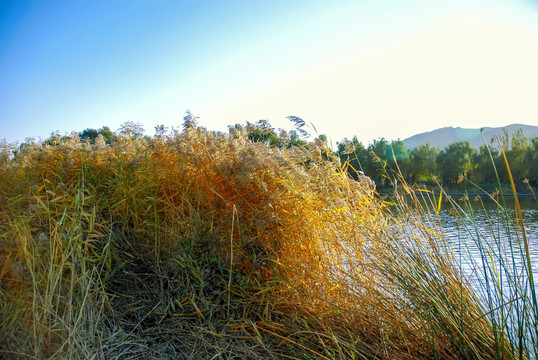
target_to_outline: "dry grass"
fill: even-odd
[[[469,285],[464,282],[430,230],[410,206],[395,217],[374,194],[374,184],[366,177],[354,182],[319,141],[307,148],[279,149],[248,141],[246,133],[236,128],[228,135],[215,135],[188,124],[183,132],[151,139],[120,137],[111,145],[82,143],[74,136],[51,145],[29,145],[13,159],[3,159],[0,170],[0,357],[8,359],[283,359],[428,359],[495,358],[495,335]]]

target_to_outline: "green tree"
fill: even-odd
[[[293,146],[303,147],[307,145],[306,141],[302,139],[298,132],[295,130],[290,130],[288,133],[288,140],[286,144],[284,145],[288,148],[289,148]]]
[[[340,159],[341,163],[349,165],[347,169],[350,176],[356,179],[361,172],[364,173],[364,169],[363,164],[365,165],[369,163],[370,159],[367,150],[355,135],[352,140],[346,138],[341,142],[337,143],[337,155]]]
[[[369,159],[363,166],[365,174],[372,178],[376,184],[380,187],[384,187],[390,184],[386,175],[388,162],[387,157],[391,152],[389,142],[385,138],[381,138],[373,141],[368,147],[367,151],[369,155]]]
[[[254,142],[261,142],[268,145],[277,145],[281,142],[279,138],[276,134],[274,128],[270,124],[268,120],[262,119],[254,124],[247,122],[246,128],[248,132],[248,139]]]
[[[496,137],[497,142],[502,146],[504,150],[508,150],[510,145],[510,135],[506,129],[503,129],[503,134]]]
[[[440,149],[429,144],[425,144],[414,148],[411,152],[411,158],[407,174],[409,181],[430,184],[434,183],[435,179],[439,174],[437,164],[437,157],[440,153]]]
[[[443,184],[453,184],[458,183],[461,176],[466,176],[469,171],[473,168],[473,160],[476,153],[476,149],[472,148],[470,143],[468,141],[458,142],[451,144],[440,152],[437,158],[437,163]]]
[[[525,163],[528,170],[528,179],[530,184],[535,187],[538,187],[538,136],[530,140],[530,146],[528,147],[525,159]]]
[[[105,142],[105,143],[109,144],[114,140],[115,136],[108,126],[104,126],[100,129],[99,130],[99,134],[102,135]]]
[[[79,138],[80,136],[81,141],[85,141],[85,140],[89,139],[91,143],[95,143],[95,141],[99,133],[97,133],[99,132],[95,129],[88,128],[79,133]]]
[[[511,171],[513,177],[516,182],[524,181],[529,175],[529,169],[525,161],[527,152],[529,148],[529,144],[527,139],[524,135],[522,130],[519,129],[513,133],[512,138],[510,144],[510,150],[506,150],[506,155]],[[508,179],[506,177],[506,182]]]
[[[92,144],[95,143],[96,140],[99,135],[102,135],[105,142],[105,143],[109,144],[113,141],[114,135],[110,128],[106,126],[104,126],[98,130],[88,128],[84,130],[78,134],[81,140],[82,141],[86,141],[84,140],[89,139]]]
[[[489,184],[493,187],[496,186],[497,180],[495,172],[495,169],[502,169],[504,165],[502,165],[498,149],[485,144],[480,147],[478,152],[475,153],[472,161],[475,167],[469,172],[469,179],[479,185],[484,186]]]
[[[400,140],[396,140],[391,142],[390,146],[387,148],[387,152],[386,156],[388,164],[392,169],[397,170],[398,167],[406,179],[409,172],[411,152],[407,147],[404,142]]]

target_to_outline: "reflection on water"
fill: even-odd
[[[443,232],[446,241],[461,262],[463,272],[469,276],[478,271],[477,267],[482,267],[484,255],[486,259],[492,261],[497,266],[497,270],[503,268],[512,272],[515,265],[516,273],[520,273],[525,270],[525,250],[521,227],[516,222],[516,214],[514,204],[514,199],[511,197],[506,199],[506,210],[502,209],[492,201],[487,201],[483,203],[471,201],[461,205],[464,212],[459,212],[459,216],[455,216],[448,207],[441,209],[439,216],[443,228]],[[538,203],[532,198],[520,199],[526,238],[528,245],[532,269],[537,287],[538,269]],[[498,254],[505,255],[508,262],[499,260]],[[475,283],[480,280],[472,276],[471,280]]]

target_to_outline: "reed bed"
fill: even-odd
[[[273,147],[249,141],[246,131],[236,126],[227,134],[214,134],[187,122],[183,131],[151,138],[119,136],[108,146],[101,137],[93,144],[80,141],[76,135],[44,144],[28,144],[14,157],[1,158],[0,174],[0,357],[7,359],[427,359],[505,359],[528,358],[532,353],[515,338],[483,303],[458,269],[458,262],[442,244],[442,231],[424,219],[418,202],[392,204],[379,198],[370,178],[349,179],[346,170],[319,139],[304,147]],[[421,192],[409,189],[415,197]]]

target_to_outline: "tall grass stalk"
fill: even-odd
[[[528,240],[521,210],[513,179],[510,172],[508,161],[505,160],[513,192],[514,210],[507,207],[507,195],[500,190],[495,194],[483,194],[497,207],[493,213],[488,210],[481,196],[474,199],[479,205],[478,213],[467,195],[458,201],[444,194],[449,199],[450,213],[454,218],[459,230],[456,239],[447,239],[446,248],[457,253],[461,279],[477,290],[479,304],[482,308],[482,315],[476,319],[487,319],[493,330],[493,358],[507,358],[520,359],[537,358],[536,330],[537,316],[536,307],[537,303]],[[422,213],[422,218],[427,218],[426,214],[435,213],[431,206]],[[438,219],[440,226],[438,234],[442,234],[442,219]],[[499,189],[503,189],[496,168]],[[427,219],[427,224],[435,224],[435,219]],[[419,202],[422,204],[432,204],[432,200]]]
[[[215,134],[197,127],[191,118],[182,130],[150,139],[119,135],[112,144],[81,142],[76,135],[47,144],[31,144],[0,166],[0,358],[74,359],[147,358],[223,359],[236,358],[263,359],[289,358],[302,359],[516,359],[535,355],[525,338],[536,315],[525,287],[531,286],[507,260],[500,261],[479,232],[484,262],[470,276],[463,271],[464,254],[457,258],[448,245],[436,197],[399,179],[405,193],[392,200],[380,199],[371,180],[364,175],[353,181],[320,138],[303,147],[273,147],[249,141],[247,131],[237,126],[227,134]],[[486,306],[469,281],[480,272],[487,276],[490,301]],[[510,298],[499,284],[508,283],[514,288]],[[513,306],[522,309],[524,315],[511,315]]]

